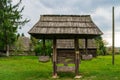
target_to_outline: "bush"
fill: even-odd
[[[34,51],[36,56],[40,55],[42,55],[41,52],[42,54],[42,50],[41,47],[42,49],[41,45],[37,44],[34,48]]]
[[[50,40],[48,41],[46,41],[46,46],[44,51],[43,46],[43,42],[41,41],[36,45],[34,46],[34,50],[36,54],[36,56],[41,55],[46,55],[51,56],[52,50],[52,44]]]

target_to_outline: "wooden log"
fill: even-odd
[[[112,63],[114,66],[114,55],[115,53],[114,48],[114,44],[115,40],[114,42],[115,35],[114,37],[115,32],[114,25],[115,25],[114,22],[114,7],[112,7]]]
[[[79,42],[78,38],[76,38],[74,39],[75,51],[75,56],[76,54],[75,59],[75,73],[77,77],[79,74],[79,60],[80,62],[79,54],[80,56],[79,49]]]
[[[75,72],[75,66],[58,66],[57,68],[57,72]]]
[[[56,61],[57,54],[56,43],[56,39],[53,39],[53,76],[57,76],[57,75],[56,68],[57,70]]]
[[[45,38],[43,38],[43,55],[45,56],[46,55],[45,52]]]
[[[88,41],[86,37],[85,39],[85,53],[88,54],[88,48],[87,50],[88,46]]]

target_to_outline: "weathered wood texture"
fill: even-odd
[[[53,36],[44,36],[47,35],[53,35],[54,33],[54,37],[56,34],[56,38],[62,38],[62,36],[57,36],[57,34],[64,34],[68,35],[69,34],[73,34],[75,36],[77,34],[82,35],[79,37],[83,37],[81,36],[83,35],[87,37],[91,37],[86,35],[86,34],[93,35],[101,35],[102,33],[99,28],[95,25],[90,16],[91,15],[41,15],[40,19],[29,32],[32,35],[38,38],[38,37],[41,38],[45,37],[46,38],[53,38]],[[71,38],[73,38],[72,36]]]
[[[41,39],[45,38],[46,39],[53,39],[53,76],[57,75],[57,71],[75,71],[77,77],[79,74],[79,67],[80,55],[80,51],[78,51],[82,48],[85,49],[85,45],[81,46],[79,44],[80,41],[78,40],[79,38],[83,39],[87,38],[89,39],[94,38],[103,34],[100,30],[94,23],[91,18],[90,15],[41,15],[40,19],[33,27],[29,32],[29,34],[30,34],[36,38]],[[72,42],[67,45],[64,45],[61,47],[60,43],[58,44],[56,40],[57,39],[74,39]],[[64,52],[57,52],[57,47],[58,49],[60,48],[67,48],[74,50],[73,52],[68,52],[70,53]],[[76,65],[74,67],[70,67],[66,65],[69,63],[72,63]],[[63,66],[57,66],[58,63],[62,63],[65,65]],[[89,44],[91,43],[88,43],[88,47],[89,49]],[[86,41],[82,41],[84,42]],[[90,42],[89,40],[88,42]],[[85,43],[81,43],[83,44]],[[57,46],[58,45],[60,46]]]
[[[79,55],[80,57],[79,46],[79,39],[77,38],[74,39],[75,51],[75,72],[76,76],[79,75],[79,66],[80,59]]]
[[[89,39],[85,38],[85,53],[88,54],[88,48],[87,50],[88,46],[88,40]]]
[[[115,23],[114,19],[115,21],[114,16],[114,7],[112,7],[112,64],[114,65],[115,60],[114,62],[115,55],[114,57],[115,53],[114,49],[115,47]]]
[[[58,39],[57,42],[57,49],[74,49],[74,40],[72,39]],[[96,48],[97,48],[97,47],[96,43],[94,39],[87,39],[88,41],[87,40],[88,45],[87,43],[87,48],[91,49]],[[81,49],[85,49],[85,39],[79,39],[79,48]]]
[[[43,37],[43,52],[44,54],[43,55],[45,56],[46,45],[45,44],[45,39]]]
[[[94,57],[98,56],[97,55],[97,49],[96,48],[90,49],[88,47],[87,52],[88,50],[88,54],[90,54]],[[86,54],[85,53],[85,49],[80,49],[81,56],[82,55]]]
[[[56,69],[57,70],[56,60],[57,54],[56,43],[56,39],[54,37],[53,42],[53,75],[54,77],[57,73]]]
[[[82,54],[82,59],[85,60],[90,60],[94,57],[90,54],[88,54],[86,55],[85,53],[83,56]]]
[[[57,63],[61,63],[66,64],[71,63],[75,63],[75,55],[74,50],[57,50]]]
[[[75,66],[58,66],[57,68],[57,72],[75,72]]]
[[[50,57],[48,56],[39,56],[39,61],[42,62],[46,62],[50,61]]]
[[[76,56],[75,55],[74,49],[57,49],[57,55],[58,53],[57,57],[59,58],[60,57],[64,57],[62,58],[66,57],[66,55],[72,56]],[[88,47],[88,54],[92,54],[93,57],[96,57],[97,55],[97,51],[96,53],[97,49],[96,48],[90,49]],[[85,49],[79,49],[81,55],[79,56],[82,57],[80,56],[85,54]]]

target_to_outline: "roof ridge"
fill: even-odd
[[[90,17],[90,15],[59,15],[50,14],[46,15],[40,15],[43,16],[52,16],[63,17],[61,16],[65,17],[63,16],[68,17]]]

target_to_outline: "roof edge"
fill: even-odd
[[[65,15],[53,14],[47,14],[43,15],[39,15],[42,16],[53,16],[57,17],[55,16],[60,17],[65,17],[63,16],[68,17],[90,17],[90,15]]]

